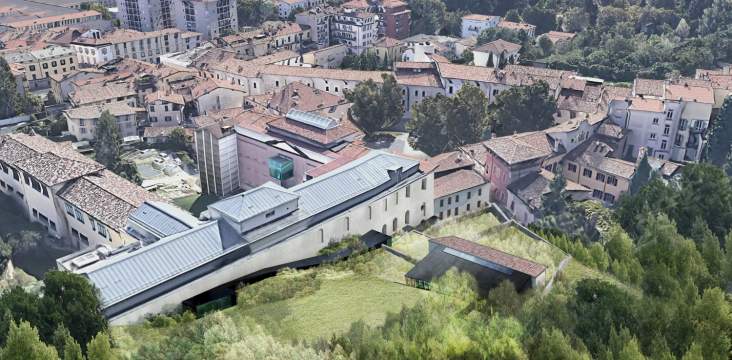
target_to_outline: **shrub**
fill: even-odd
[[[248,307],[266,303],[274,302],[307,295],[311,294],[319,289],[322,281],[318,279],[315,272],[311,271],[301,271],[288,269],[284,269],[275,276],[266,280],[247,285],[239,289],[237,300],[238,306]]]

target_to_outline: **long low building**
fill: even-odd
[[[329,173],[288,189],[269,183],[241,194],[234,195],[209,206],[207,212],[209,221],[189,229],[158,211],[152,211],[149,216],[135,216],[136,227],[140,228],[142,223],[148,223],[147,228],[161,229],[157,234],[173,233],[147,246],[122,248],[113,254],[90,252],[59,260],[59,267],[83,274],[99,289],[104,313],[114,325],[138,322],[149,315],[175,309],[185,301],[212,289],[231,283],[258,271],[316,256],[320,250],[351,235],[362,235],[374,230],[390,236],[408,226],[414,226],[433,216],[433,174],[421,172],[418,161],[383,152],[373,152]]]

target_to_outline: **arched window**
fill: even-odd
[[[319,229],[319,235],[321,243],[324,243],[324,233],[323,229]]]
[[[404,221],[405,225],[408,225],[410,222],[410,213],[408,210],[405,212]]]
[[[350,231],[350,217],[346,217],[345,220],[346,227],[346,231]]]
[[[387,226],[385,225],[383,225],[381,230],[382,234],[386,234],[387,232]]]
[[[392,226],[393,230],[391,231],[396,232],[398,228],[398,220],[399,219],[395,218],[393,220]]]
[[[426,203],[423,202],[420,208],[422,212],[422,216],[426,216]]]

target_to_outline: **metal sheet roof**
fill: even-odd
[[[389,181],[388,170],[400,167],[405,170],[419,164],[417,161],[381,152],[373,152],[330,173],[289,189],[300,196],[300,208],[312,215],[345,201]]]
[[[191,229],[192,227],[187,224],[183,221],[179,219],[151,204],[146,202],[136,210],[129,215],[129,219],[137,222],[156,232],[159,237],[165,237]]]
[[[306,112],[294,109],[290,109],[285,116],[289,119],[311,126],[324,130],[329,130],[334,128],[338,126],[337,120],[327,117],[311,112]]]
[[[209,207],[216,210],[238,222],[241,222],[291,201],[296,200],[299,196],[292,192],[273,183],[269,182],[258,187],[243,193],[235,195],[210,205]]]
[[[90,280],[100,291],[102,305],[106,307],[121,301],[161,282],[167,280],[207,262],[223,253],[223,248],[218,228],[217,222],[211,222],[203,226],[159,241],[153,244],[130,253],[121,255],[117,259],[113,258],[108,262],[101,262],[99,267],[92,266],[86,271],[86,275]]]

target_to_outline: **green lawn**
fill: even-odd
[[[206,210],[207,206],[219,200],[218,196],[207,194],[195,194],[174,199],[173,198],[173,203],[185,210],[187,210],[193,214],[194,216],[198,217],[202,211]]]
[[[504,228],[496,227],[499,223],[495,216],[489,213],[483,213],[478,215],[465,217],[453,221],[449,221],[429,229],[422,235],[415,233],[409,233],[396,237],[392,243],[395,248],[417,259],[423,258],[428,252],[428,237],[437,237],[453,235],[485,245],[519,257],[525,258],[547,266],[547,277],[550,278],[558,265],[565,256],[561,250],[550,244],[535,240],[513,227]]]
[[[315,340],[319,338],[329,338],[332,334],[346,332],[354,321],[362,320],[371,325],[383,324],[387,313],[400,311],[403,306],[411,306],[424,296],[427,292],[403,285],[372,277],[353,274],[348,274],[343,277],[324,281],[319,290],[310,295],[256,306],[247,309],[233,308],[224,311],[237,321],[241,321],[247,317],[253,319],[275,337],[294,340]]]
[[[298,272],[300,275],[314,271],[321,282],[320,287],[312,293],[283,300],[248,307],[236,306],[222,311],[237,324],[255,322],[263,327],[274,336],[288,340],[312,340],[347,331],[353,322],[360,320],[372,325],[382,324],[389,312],[396,313],[404,306],[413,306],[421,297],[430,296],[428,292],[404,285],[404,274],[412,267],[410,263],[381,249],[377,249],[365,254],[340,262],[329,264]],[[144,325],[113,327],[112,333],[122,355],[131,355],[145,341],[162,338],[169,332],[170,328],[156,328]],[[293,276],[291,273],[277,276]],[[266,279],[261,282],[266,283],[273,280]]]

